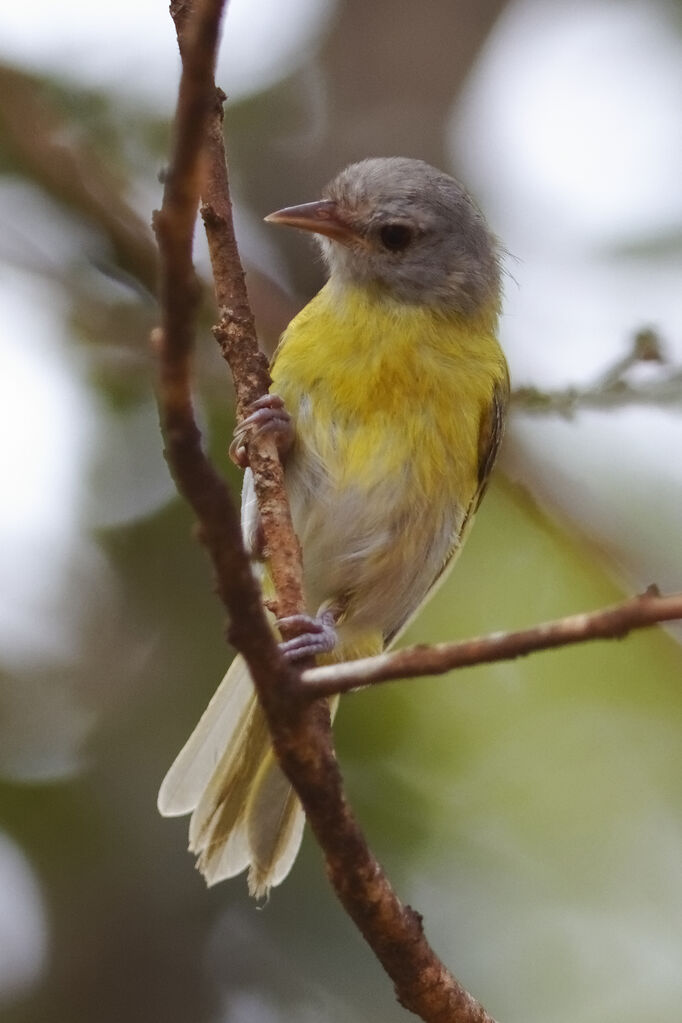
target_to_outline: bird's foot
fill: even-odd
[[[274,433],[279,455],[282,459],[291,448],[294,438],[293,422],[284,405],[283,399],[278,394],[265,394],[249,405],[249,413],[235,429],[229,451],[229,456],[235,464],[244,469],[248,466],[247,446],[249,441],[265,433]]]
[[[338,638],[335,626],[335,615],[330,611],[326,611],[314,617],[304,614],[289,616],[278,620],[277,625],[288,631],[295,631],[297,634],[279,644],[280,651],[287,661],[291,662],[331,652],[337,644]]]

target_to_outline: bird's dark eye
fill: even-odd
[[[408,247],[413,238],[413,230],[408,226],[401,223],[388,223],[380,228],[379,235],[382,245],[387,249],[394,252],[400,251]]]

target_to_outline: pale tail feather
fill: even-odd
[[[299,801],[287,780],[279,768],[271,748],[260,768],[252,787],[246,814],[246,825],[251,856],[248,884],[250,893],[256,897],[266,896],[269,888],[279,885],[291,870],[301,843],[305,822],[305,815]],[[333,721],[338,705],[339,697],[329,699],[330,714]]]
[[[264,717],[257,702],[248,670],[242,658],[237,656],[194,731],[164,779],[158,797],[159,811],[167,817],[192,812],[190,827],[190,850],[198,855],[197,865],[209,885],[238,874],[249,866],[249,886],[253,895],[261,896],[284,879],[291,869],[301,842],[305,820],[300,804],[274,758]]]
[[[266,895],[269,889],[281,883],[291,870],[301,843],[306,818],[299,801],[275,760],[274,754],[271,749],[262,764],[252,788],[247,809],[246,820],[248,843],[251,855],[248,882],[250,893],[257,898]]]
[[[245,806],[250,789],[270,746],[267,725],[252,691],[247,712],[244,717],[243,726],[229,737],[221,756],[216,759],[215,765],[194,808],[190,822],[189,833],[190,850],[199,853],[210,844],[222,841],[235,825]]]
[[[180,816],[194,810],[208,783],[220,758],[233,745],[238,746],[240,737],[246,727],[254,699],[253,687],[248,671],[242,658],[236,657],[207,707],[195,729],[164,778],[158,796],[158,810],[164,816]]]

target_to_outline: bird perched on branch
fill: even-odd
[[[232,456],[245,466],[247,439],[260,429],[275,431],[294,525],[302,547],[305,597],[311,616],[298,624],[301,634],[281,644],[284,655],[292,659],[314,655],[326,663],[372,655],[388,647],[438,584],[460,550],[484,492],[502,437],[509,387],[507,366],[496,337],[501,294],[498,247],[478,209],[457,181],[419,160],[393,158],[364,160],[345,169],[327,187],[321,200],[276,211],[265,220],[314,232],[330,275],[326,285],[286,328],[273,360],[271,394],[258,401],[235,433]],[[261,897],[288,875],[300,845],[304,823],[303,810],[274,758],[267,727],[243,659],[237,656],[195,730],[167,774],[158,797],[162,815],[191,813],[190,846],[209,885],[247,870],[250,893]],[[259,557],[259,519],[248,467],[242,501],[244,537],[257,563]],[[267,588],[267,562],[260,568]]]

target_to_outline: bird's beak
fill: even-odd
[[[359,237],[355,229],[343,219],[336,202],[332,200],[321,200],[300,205],[284,208],[270,214],[264,218],[266,222],[285,225],[320,234],[345,244],[358,241]]]

